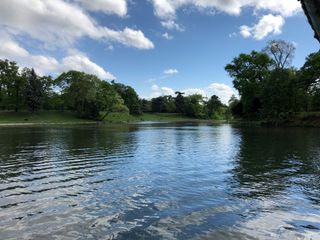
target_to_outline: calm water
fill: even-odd
[[[320,239],[320,129],[279,129],[257,128],[236,128],[229,125],[164,125],[133,125],[118,127],[94,126],[7,128],[0,128],[0,239],[187,239]]]

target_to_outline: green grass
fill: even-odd
[[[89,123],[94,121],[91,121],[77,118],[75,114],[70,112],[62,112],[48,111],[46,112],[40,112],[35,114],[31,114],[27,112],[17,112],[19,113],[11,112],[0,112],[0,124],[60,124],[83,123]]]
[[[43,111],[35,114],[31,114],[27,112],[0,112],[0,125],[29,124],[74,124],[95,123],[96,121],[82,119],[78,118],[74,113],[70,112],[47,111]],[[156,122],[207,122],[207,120],[203,120],[191,118],[177,114],[161,113],[147,113],[142,115],[136,116],[130,115],[127,113],[109,113],[104,120],[105,123],[128,123],[149,121]]]
[[[170,113],[144,113],[146,114],[136,116],[127,114],[128,113],[109,113],[104,120],[105,122],[116,123],[127,123],[148,121],[159,122],[192,122],[200,122],[204,120],[190,118],[182,115]]]

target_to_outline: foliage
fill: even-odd
[[[299,112],[320,111],[320,52],[313,53],[308,56],[304,65],[300,70],[295,69],[290,66],[295,50],[294,45],[280,40],[269,42],[262,52],[253,51],[248,54],[241,54],[233,59],[231,63],[226,65],[225,69],[233,80],[234,87],[239,93],[239,99],[234,96],[230,99],[228,106],[222,103],[218,96],[212,95],[209,99],[199,94],[187,96],[182,92],[177,91],[174,96],[161,96],[151,99],[141,99],[132,87],[113,81],[109,83],[100,79],[96,76],[76,71],[71,71],[63,73],[55,79],[48,76],[37,76],[34,70],[26,68],[22,71],[15,62],[7,60],[0,60],[0,110],[17,111],[27,108],[31,114],[42,109],[46,110],[71,111],[81,118],[97,120],[112,119],[114,115],[128,116],[128,118],[140,119],[142,112],[162,114],[176,114],[184,118],[228,120],[232,117],[259,120],[286,120],[298,115]]]
[[[166,113],[172,113],[176,112],[176,107],[174,98],[171,96],[159,96],[161,97],[153,98],[151,101],[151,108],[152,112],[156,112],[161,113],[161,112]]]
[[[114,88],[124,101],[124,104],[128,107],[130,114],[138,115],[142,114],[141,106],[138,95],[133,88],[120,83],[116,83],[115,81],[112,81],[112,84]]]
[[[198,118],[203,119],[207,118],[207,113],[204,101],[202,95],[196,94],[192,95],[191,95],[185,98],[185,114],[190,117]]]
[[[239,91],[241,98],[243,113],[246,118],[255,118],[259,117],[261,108],[261,82],[268,78],[273,62],[267,54],[253,51],[249,54],[240,54],[238,57],[234,58],[232,62],[225,67],[226,70],[233,79],[233,84],[235,88]]]
[[[176,112],[181,114],[185,113],[185,99],[183,95],[185,94],[182,92],[177,91],[175,92],[176,96],[175,101]]]
[[[225,67],[226,70],[233,79],[234,87],[239,91],[240,101],[234,97],[230,100],[229,105],[230,110],[235,117],[242,117],[248,119],[290,119],[299,112],[314,110],[320,110],[320,52],[309,55],[303,67],[298,71],[290,66],[294,55],[295,48],[293,44],[280,40],[275,41],[270,41],[267,46],[262,52],[253,51],[249,54],[241,54]]]
[[[43,83],[41,78],[37,76],[34,70],[25,69],[23,72],[22,77],[26,79],[25,94],[25,100],[28,107],[31,113],[33,113],[39,110],[41,106],[45,92],[45,86]]]
[[[208,116],[211,118],[220,118],[218,117],[222,114],[223,106],[223,105],[218,96],[214,95],[213,95],[207,103],[206,105],[208,113]]]
[[[114,111],[125,111],[128,109],[124,106],[123,99],[119,95],[112,85],[106,82],[102,81],[95,76],[81,72],[73,71],[69,71],[69,72],[61,74],[56,81],[62,89],[62,93],[64,97],[66,103],[69,108],[75,110],[79,116],[83,118],[94,119],[100,119],[100,112],[103,111],[108,113]]]

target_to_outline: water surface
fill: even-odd
[[[242,128],[227,125],[185,124],[154,124],[150,125],[100,126],[32,127],[0,128],[0,239],[218,239],[320,239],[320,129],[302,129]]]

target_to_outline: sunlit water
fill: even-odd
[[[0,128],[0,239],[187,239],[320,239],[320,129],[308,129],[239,128],[228,125],[181,125],[159,124],[158,125],[100,126],[36,127]]]

